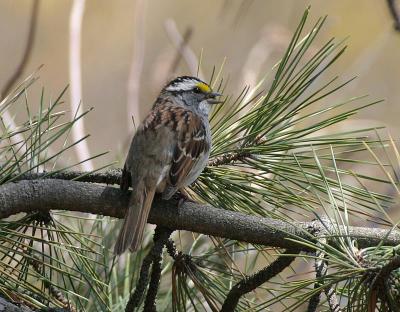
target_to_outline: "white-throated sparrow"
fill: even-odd
[[[164,87],[153,106],[151,111],[139,127],[131,143],[124,167],[121,180],[121,189],[126,190],[132,185],[132,193],[125,219],[114,249],[114,254],[121,254],[128,248],[132,251],[136,251],[141,244],[143,233],[155,192],[162,193],[163,199],[168,199],[180,189],[193,183],[203,170],[207,163],[211,147],[211,137],[208,116],[211,104],[222,103],[216,99],[221,94],[213,92],[209,85],[195,77],[183,76],[173,80]]]

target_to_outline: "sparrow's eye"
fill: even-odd
[[[199,87],[195,87],[193,90],[194,93],[201,93],[202,92],[200,88]]]

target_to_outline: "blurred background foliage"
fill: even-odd
[[[340,126],[346,129],[367,124],[371,126],[385,124],[396,138],[400,132],[400,126],[398,121],[400,92],[398,85],[400,66],[398,59],[399,34],[393,31],[393,22],[385,1],[367,0],[360,2],[342,0],[332,1],[265,1],[261,0],[241,1],[173,1],[87,0],[82,27],[82,99],[84,108],[96,107],[85,120],[85,131],[93,135],[87,142],[91,151],[96,152],[110,151],[107,161],[120,160],[122,165],[132,134],[127,113],[135,108],[127,108],[129,75],[135,47],[142,45],[144,50],[143,71],[140,77],[138,109],[141,119],[150,108],[157,94],[170,75],[171,65],[178,51],[168,30],[168,22],[174,22],[182,37],[189,28],[193,31],[188,44],[197,58],[204,49],[202,69],[205,79],[209,79],[214,65],[219,65],[227,57],[223,76],[229,76],[229,92],[239,93],[246,84],[253,86],[280,58],[287,45],[305,7],[310,4],[314,16],[330,15],[323,30],[313,45],[318,46],[332,36],[339,38],[351,37],[351,44],[343,58],[335,65],[334,74],[341,73],[342,82],[357,75],[357,80],[334,97],[349,98],[358,95],[370,94],[377,98],[386,100],[383,104],[361,112],[356,117]],[[69,81],[68,62],[69,38],[69,16],[72,0],[44,1],[40,3],[36,36],[31,57],[25,71],[25,76],[31,73],[41,64],[45,65],[40,74],[40,83],[56,97]],[[25,45],[32,0],[2,0],[0,4],[0,44],[2,55],[0,62],[0,82],[4,83],[14,71],[21,57]],[[187,64],[181,60],[175,74],[191,74]],[[144,35],[142,40],[138,40],[136,30],[138,16],[144,20],[139,23]],[[63,158],[70,163],[76,163],[74,151],[68,151]],[[40,87],[32,91],[32,98],[40,97]],[[104,164],[99,159],[94,165]],[[322,85],[325,81],[321,79],[317,84]],[[136,15],[137,8],[143,13]],[[70,100],[68,91],[65,100]]]

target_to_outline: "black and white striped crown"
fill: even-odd
[[[164,90],[172,92],[176,92],[193,90],[194,88],[198,87],[199,83],[200,84],[208,85],[201,80],[195,77],[187,76],[182,76],[176,78],[167,84],[164,88]]]

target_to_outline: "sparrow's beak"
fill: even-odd
[[[207,101],[210,104],[218,104],[224,102],[215,98],[219,97],[223,95],[217,92],[212,92],[208,94]]]

